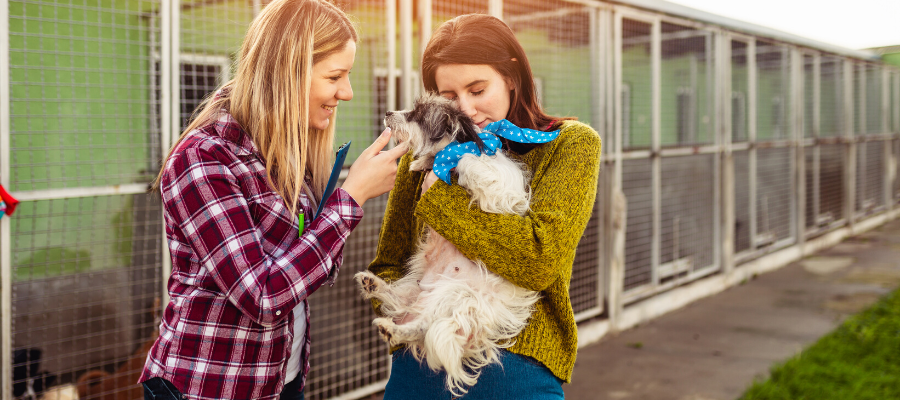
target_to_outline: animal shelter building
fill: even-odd
[[[575,116],[599,132],[604,143],[595,211],[579,244],[569,291],[584,345],[741,282],[900,215],[900,67],[886,63],[875,53],[839,47],[658,0],[335,0],[353,18],[361,35],[352,77],[354,100],[341,106],[336,143],[354,140],[350,161],[382,131],[385,111],[407,108],[421,91],[418,60],[433,28],[461,13],[484,13],[500,17],[513,29],[529,56],[542,103],[551,115]],[[253,16],[268,3],[264,0],[0,0],[0,184],[20,203],[0,221],[0,398],[39,398],[42,391],[81,382],[81,398],[142,399],[137,380],[149,344],[154,339],[170,269],[159,196],[146,194],[163,157],[202,98],[232,77],[234,56]],[[311,295],[312,356],[307,399],[356,399],[382,390],[391,368],[388,349],[372,326],[373,308],[359,294],[352,277],[373,259],[387,195],[365,202],[365,218],[349,238],[338,282]]]

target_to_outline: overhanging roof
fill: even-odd
[[[726,17],[663,0],[607,0],[603,2],[620,4],[662,13],[719,26],[743,33],[790,43],[822,51],[868,60],[880,60],[879,56],[871,51],[851,49],[811,39],[770,28]],[[578,1],[572,1],[576,3],[585,3]]]

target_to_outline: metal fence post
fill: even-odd
[[[386,96],[387,110],[393,110],[397,103],[397,87],[396,83],[397,75],[396,67],[397,29],[397,0],[385,0],[386,41],[387,55],[387,71],[386,76],[387,80],[386,89]]]
[[[844,173],[844,216],[851,227],[856,221],[855,205],[856,195],[856,181],[857,155],[856,150],[857,146],[856,139],[853,134],[854,120],[854,111],[853,98],[854,92],[853,84],[854,68],[851,60],[844,60],[843,66],[844,72],[844,108],[845,112],[844,125],[844,138],[847,144],[845,148],[844,155],[845,166]]]
[[[399,0],[400,30],[400,55],[401,81],[400,104],[402,109],[411,109],[414,100],[413,95],[414,74],[413,73],[413,48],[412,41],[413,37],[412,28],[413,21],[412,0]]]
[[[722,271],[727,275],[734,271],[735,227],[735,202],[734,159],[732,148],[732,122],[731,94],[733,89],[731,79],[731,36],[723,32],[716,32],[716,72],[717,86],[716,96],[717,140],[720,144],[720,156],[722,160],[721,189],[721,240],[718,244],[720,248]]]
[[[883,156],[883,188],[882,192],[883,198],[883,203],[888,211],[892,208],[892,190],[896,173],[895,162],[893,155],[893,138],[890,132],[890,93],[891,91],[889,70],[882,65],[881,70],[882,94],[881,99],[881,132],[884,137]]]
[[[607,227],[610,234],[607,238],[609,248],[612,250],[609,257],[608,306],[608,315],[611,331],[617,331],[623,308],[622,294],[624,289],[625,267],[625,231],[627,224],[627,218],[615,223],[617,218],[624,218],[623,214],[617,214],[617,204],[622,207],[623,212],[627,203],[622,195],[622,145],[623,141],[622,118],[622,66],[623,18],[620,13],[611,14],[613,21],[613,71],[614,77],[612,82],[614,138],[613,143],[614,147],[612,153],[614,160],[612,171],[613,177],[610,200],[606,209],[609,216]]]
[[[12,311],[12,299],[11,286],[12,276],[11,253],[11,233],[10,218],[0,218],[0,321],[0,371],[2,371],[2,390],[0,396],[5,399],[12,399]],[[0,183],[10,189],[10,88],[9,81],[10,75],[9,44],[9,0],[0,0]]]
[[[806,196],[813,196],[813,226],[818,227],[818,219],[821,213],[821,144],[817,143],[821,133],[821,67],[821,55],[817,53],[814,57],[813,78],[813,104],[812,127],[813,137],[815,141],[813,149],[813,180],[812,193],[807,193]]]
[[[795,168],[796,173],[793,175],[795,203],[791,207],[794,215],[792,229],[796,242],[801,245],[805,242],[806,204],[806,172],[804,136],[805,131],[804,118],[805,109],[804,104],[804,56],[797,48],[790,48],[790,56],[790,105],[789,109],[792,115],[790,119],[790,129],[793,133],[791,140],[794,142]]]
[[[418,12],[419,34],[419,56],[424,55],[424,52],[432,32],[432,0],[418,0]]]
[[[757,48],[755,39],[748,40],[747,53],[747,67],[749,72],[748,83],[748,141],[749,147],[748,151],[749,201],[749,251],[756,250],[756,239],[758,232],[758,209],[757,154],[758,150],[755,144],[757,140],[758,120],[757,116],[758,112],[758,74],[756,58]]]
[[[661,96],[661,64],[662,60],[661,41],[661,21],[660,17],[654,17],[651,31],[651,99],[652,104],[651,111],[651,134],[652,184],[652,228],[651,283],[654,287],[660,284],[659,269],[661,262],[661,232],[662,228],[661,213],[662,204],[661,197],[662,188],[661,181]]]
[[[488,14],[497,18],[503,20],[503,0],[488,0]]]

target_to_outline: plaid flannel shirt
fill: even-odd
[[[286,383],[284,377],[294,335],[293,309],[301,302],[307,305],[305,341],[301,361],[302,389],[309,367],[310,340],[308,296],[325,283],[332,285],[341,263],[344,244],[351,230],[361,221],[363,210],[346,192],[339,188],[327,200],[318,219],[309,221],[315,209],[305,196],[300,197],[307,228],[302,236],[298,236],[298,217],[290,212],[284,201],[267,183],[265,167],[255,145],[231,116],[224,111],[216,122],[190,132],[178,146],[167,161],[160,185],[168,243],[172,261],[172,273],[168,283],[170,299],[162,318],[159,337],[149,353],[140,381],[159,376],[171,382],[189,399],[276,399]]]

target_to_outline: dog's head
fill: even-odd
[[[477,135],[480,131],[473,121],[450,100],[435,94],[426,94],[416,100],[413,108],[409,110],[387,112],[383,123],[392,130],[392,137],[397,143],[408,142],[414,157],[418,159],[430,159],[452,141],[466,142],[473,141],[483,148],[483,143]]]

